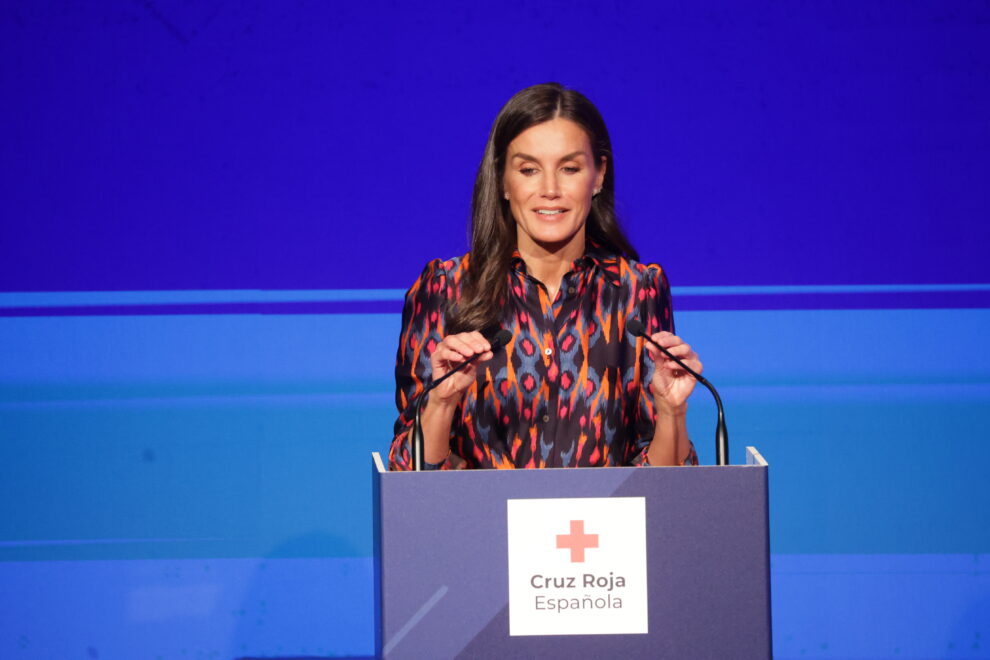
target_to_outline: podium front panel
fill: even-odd
[[[767,484],[766,465],[747,466],[549,469],[537,470],[474,470],[412,473],[374,471],[376,506],[376,587],[379,591],[379,653],[386,658],[696,658],[771,658]],[[641,498],[645,501],[648,610],[648,631],[642,634],[568,634],[509,636],[507,501],[547,498]]]

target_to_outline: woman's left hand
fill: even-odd
[[[695,387],[696,379],[647,341],[644,346],[656,365],[651,382],[651,388],[658,413],[673,415],[684,414],[687,406],[687,399]],[[696,372],[701,374],[703,366],[696,353],[679,337],[669,332],[657,332],[650,337]]]

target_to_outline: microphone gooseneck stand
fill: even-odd
[[[728,435],[724,417],[724,409],[719,395],[714,387],[709,381],[686,365],[683,361],[672,354],[665,348],[653,340],[646,332],[646,328],[639,319],[629,319],[626,324],[626,330],[635,336],[643,338],[658,349],[665,355],[676,363],[710,391],[714,398],[717,407],[718,417],[716,431],[716,465],[723,466],[728,465]]]
[[[438,379],[430,383],[421,394],[415,403],[413,424],[410,433],[410,438],[413,470],[418,471],[423,470],[424,460],[424,441],[421,420],[421,410],[427,394],[445,380],[478,359],[483,354],[479,353],[472,356]],[[490,350],[493,354],[507,344],[512,338],[512,333],[505,329],[497,331],[490,343]]]

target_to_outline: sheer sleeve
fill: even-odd
[[[413,405],[430,379],[432,370],[430,360],[431,353],[444,336],[444,320],[448,293],[447,278],[441,260],[434,260],[427,264],[419,278],[406,293],[402,316],[402,325],[397,352],[395,371],[396,389],[396,405],[399,413],[394,426],[394,434],[389,453],[389,466],[391,470],[408,470],[412,468],[412,462],[408,436],[413,420]]]
[[[650,335],[660,331],[675,332],[670,288],[668,280],[663,270],[658,264],[647,265],[638,286],[639,290],[632,292],[633,300],[637,300],[636,313]],[[644,341],[636,341],[637,361],[640,371],[639,381],[642,385],[639,393],[637,409],[633,415],[634,437],[635,441],[628,444],[627,465],[649,465],[647,450],[653,438],[655,427],[655,407],[649,384],[653,376],[654,364],[643,347]],[[693,443],[689,438],[690,449],[684,464],[698,465],[698,460]]]

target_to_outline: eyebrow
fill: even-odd
[[[587,156],[584,151],[579,150],[566,155],[560,158],[558,162],[575,159],[578,156]],[[527,161],[539,162],[539,159],[528,154],[522,153],[514,153],[512,159],[520,158]]]

